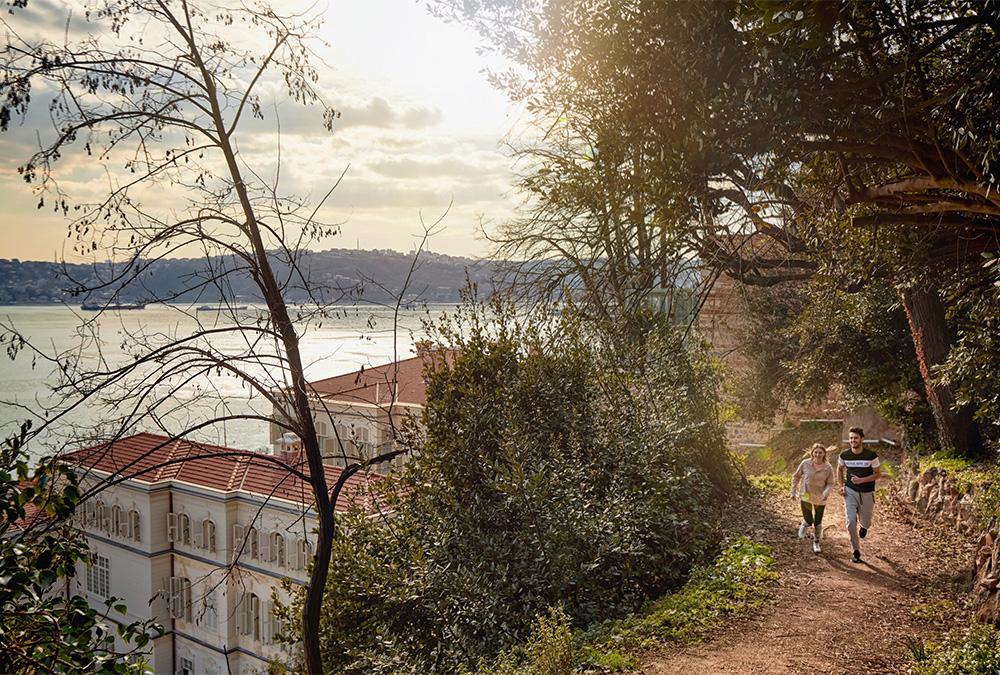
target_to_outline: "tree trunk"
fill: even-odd
[[[953,450],[964,456],[973,457],[982,455],[984,448],[978,427],[974,420],[971,407],[966,405],[956,409],[956,399],[951,385],[938,382],[935,377],[935,369],[946,361],[954,338],[946,319],[944,305],[936,289],[926,284],[897,288],[907,316],[921,374],[925,384],[928,401],[932,408],[938,429],[939,438],[943,448]]]

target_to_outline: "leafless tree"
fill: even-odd
[[[322,672],[317,629],[336,525],[333,508],[343,483],[327,484],[300,344],[307,328],[330,318],[329,306],[350,296],[352,289],[319,285],[310,280],[305,248],[337,233],[337,225],[320,221],[316,215],[337,184],[314,203],[284,192],[281,182],[280,130],[276,113],[267,112],[262,88],[283,85],[289,101],[318,109],[328,130],[340,115],[325,103],[318,85],[314,36],[320,20],[315,13],[282,13],[264,3],[235,3],[227,7],[168,0],[110,0],[92,3],[83,23],[72,17],[59,41],[28,35],[32,27],[18,23],[24,3],[14,3],[11,17],[3,21],[8,40],[0,58],[0,126],[6,131],[17,119],[36,120],[32,104],[47,97],[52,129],[39,129],[39,148],[19,169],[39,197],[39,207],[53,207],[66,217],[74,255],[108,256],[88,277],[69,280],[71,292],[102,307],[93,317],[81,318],[79,349],[55,354],[29,342],[12,326],[5,326],[6,342],[14,356],[47,361],[56,369],[55,401],[32,431],[38,437],[68,423],[85,406],[100,405],[104,422],[85,440],[110,441],[153,425],[172,440],[237,422],[275,423],[302,439],[304,462],[294,465],[277,456],[263,457],[309,484],[319,525],[311,576],[301,620],[306,670]],[[219,302],[219,311],[203,315],[173,304],[193,331],[156,332],[121,322],[121,359],[104,358],[100,328],[115,319],[109,308],[122,302],[200,301]],[[99,200],[76,200],[61,180],[59,160],[71,154],[106,176],[107,186]],[[197,256],[205,264],[165,292],[155,283],[171,256]],[[245,151],[265,124],[280,135],[275,159],[266,168],[249,162]],[[234,378],[265,410],[227,410],[219,378]],[[350,464],[344,476],[395,456],[393,450]],[[264,303],[264,312],[239,309],[247,299]],[[127,469],[114,480],[129,478]],[[251,298],[240,295],[249,286]]]

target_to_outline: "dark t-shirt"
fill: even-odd
[[[851,476],[857,476],[864,479],[874,474],[874,469],[881,466],[876,452],[863,447],[860,453],[854,453],[849,447],[839,455],[838,464],[845,467],[846,471],[845,487],[852,489],[858,492],[873,492],[875,488],[875,482],[857,484],[851,483]]]

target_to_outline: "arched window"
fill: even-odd
[[[285,538],[279,532],[272,532],[271,537],[270,548],[271,562],[280,567],[286,567],[286,553]]]
[[[108,510],[105,503],[101,500],[96,501],[96,528],[108,532],[110,531],[110,526]]]
[[[130,538],[137,542],[141,542],[141,521],[139,512],[134,509],[128,512],[129,534]]]
[[[216,527],[214,522],[210,519],[205,519],[202,523],[202,544],[204,549],[215,554],[216,550]]]
[[[307,539],[303,538],[296,541],[296,550],[295,569],[305,569],[311,559],[313,552],[312,544]]]
[[[191,538],[190,517],[186,514],[182,513],[178,515],[178,531],[177,538],[178,542],[185,545],[191,545]]]
[[[170,617],[177,619],[182,619],[190,622],[192,618],[192,587],[190,579],[182,577],[171,577],[169,591],[170,595],[169,600]]]
[[[253,593],[249,593],[244,596],[244,600],[241,614],[242,624],[242,634],[258,641],[261,639],[261,603],[259,597]]]

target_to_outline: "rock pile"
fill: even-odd
[[[964,534],[977,540],[974,556],[974,585],[972,589],[975,613],[981,620],[1000,625],[1000,540],[998,529],[1000,514],[995,514],[988,523],[977,523],[972,516],[973,503],[982,486],[972,485],[963,491],[956,480],[948,476],[947,471],[932,468],[911,477],[906,484],[905,494],[900,495],[909,506],[933,521],[955,528]]]

